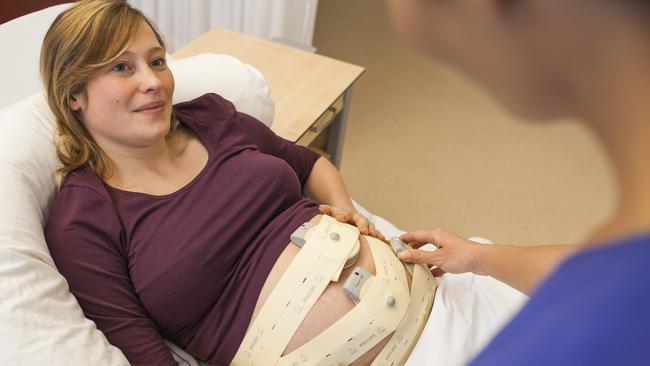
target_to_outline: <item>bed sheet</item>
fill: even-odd
[[[491,277],[468,273],[464,274],[446,274],[435,279],[438,285],[431,314],[421,335],[405,366],[437,365],[446,366],[464,365],[469,362],[509,320],[521,307],[527,299],[527,296]],[[388,238],[405,233],[383,217],[371,213],[358,203],[354,202],[356,208],[362,213]],[[473,236],[470,240],[490,245],[490,240]],[[429,244],[421,248],[425,250],[436,250],[433,245]]]

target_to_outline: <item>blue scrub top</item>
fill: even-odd
[[[521,311],[492,341],[470,365],[493,365],[497,366],[520,365],[650,365],[650,260],[650,233],[623,240],[609,243],[584,250],[569,258],[546,280],[541,284]]]

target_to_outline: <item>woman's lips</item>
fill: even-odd
[[[154,103],[149,103],[142,106],[136,109],[135,112],[149,114],[157,114],[161,113],[164,109],[166,104],[165,102],[152,102]]]

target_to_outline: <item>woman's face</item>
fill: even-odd
[[[161,141],[169,132],[172,107],[172,96],[174,88],[174,80],[165,60],[165,51],[158,42],[152,30],[146,23],[142,22],[127,49],[119,58],[86,84],[85,94],[74,95],[69,107],[81,114],[84,125],[100,147],[108,151],[117,152],[151,146]]]

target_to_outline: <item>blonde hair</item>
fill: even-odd
[[[88,82],[125,51],[142,21],[146,22],[152,29],[161,47],[165,48],[164,40],[153,24],[138,10],[133,8],[123,0],[82,0],[59,15],[50,27],[43,41],[40,58],[40,71],[49,105],[56,119],[56,129],[54,140],[57,154],[62,164],[55,172],[56,181],[60,186],[66,174],[85,165],[91,166],[100,178],[105,179],[110,173],[110,160],[87,131],[79,114],[71,109],[69,105],[74,95],[80,94],[85,96],[85,87]],[[178,123],[172,114],[170,134],[177,129]]]

